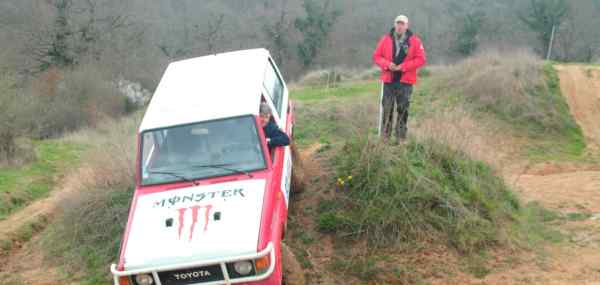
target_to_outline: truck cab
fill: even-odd
[[[292,174],[292,154],[289,146],[269,148],[259,118],[259,107],[262,102],[269,105],[274,123],[292,139],[293,121],[293,107],[288,95],[288,90],[274,61],[266,49],[253,49],[205,56],[171,63],[166,70],[147,109],[138,131],[138,149],[136,185],[117,263],[110,265],[115,285],[252,284],[282,284],[281,241],[286,226]]]

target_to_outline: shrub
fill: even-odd
[[[324,69],[322,70],[316,70],[309,72],[302,77],[298,80],[298,84],[302,86],[330,87],[334,87],[343,80],[348,78],[349,74],[345,73],[340,70],[336,69],[330,69],[328,70]]]
[[[421,77],[430,77],[432,73],[432,71],[427,67],[423,67],[418,70],[418,76]]]
[[[499,244],[510,244],[515,236],[510,225],[519,223],[522,209],[520,203],[501,178],[496,176],[487,164],[472,160],[465,154],[433,141],[412,141],[405,147],[399,148],[376,142],[367,137],[348,142],[333,160],[338,177],[343,177],[338,182],[346,185],[344,192],[329,200],[322,202],[319,208],[318,226],[324,231],[353,239],[367,239],[371,245],[378,246],[388,245],[403,241],[443,239],[459,250],[467,252]]]
[[[0,162],[4,161],[5,162],[13,158],[16,151],[16,145],[15,140],[17,136],[16,131],[16,127],[14,122],[17,115],[11,112],[16,98],[14,88],[10,85],[10,81],[4,77],[0,81]]]
[[[16,134],[14,129],[6,124],[6,121],[3,121],[0,127],[0,162],[8,163],[14,159],[16,152],[17,147],[15,142]]]
[[[54,86],[48,86],[44,88],[31,90],[30,112],[35,118],[31,123],[31,127],[35,136],[41,138],[54,137],[67,131],[71,131],[84,126],[92,126],[109,117],[117,117],[125,113],[126,102],[114,83],[109,80],[102,72],[92,66],[82,66],[75,70],[62,73],[58,78]],[[47,88],[56,88],[55,95]]]
[[[23,115],[19,107],[22,103],[22,99],[17,92],[16,84],[13,78],[7,74],[0,74],[2,76],[0,79],[0,165],[7,164],[11,165],[22,164],[29,161],[36,156],[30,144],[27,140],[18,140],[23,133]]]

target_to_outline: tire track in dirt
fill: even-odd
[[[509,269],[495,272],[478,281],[469,283],[481,282],[488,284],[565,284],[600,285],[600,219],[594,218],[581,221],[569,221],[559,227],[569,241],[565,243],[548,245],[543,248],[545,258],[531,257],[528,262],[524,262]],[[521,197],[526,201],[538,201],[546,207],[564,214],[573,213],[582,213],[592,214],[595,218],[600,212],[600,165],[575,163],[548,162],[536,165],[520,174],[514,173],[507,175],[508,179],[516,178],[516,185]],[[555,67],[559,74],[561,91],[567,102],[571,113],[583,131],[587,144],[586,155],[591,156],[600,154],[600,69],[586,66],[574,65],[560,65]]]
[[[61,201],[81,188],[82,177],[90,177],[93,173],[90,169],[82,167],[67,175],[64,180],[51,192],[49,197],[37,201],[18,211],[0,222],[0,241],[11,243],[11,249],[0,256],[0,284],[13,285],[23,284],[40,285],[75,284],[64,280],[60,269],[47,264],[45,253],[39,235],[52,220],[60,209],[59,205]],[[29,241],[19,241],[19,232],[28,225],[40,223],[42,221],[41,229],[33,234]]]
[[[600,147],[600,68],[575,65],[557,65],[555,69],[559,72],[561,90],[567,101],[571,112],[575,119],[582,129],[585,136],[589,148],[598,151]]]
[[[327,269],[329,265],[334,257],[334,250],[332,237],[328,235],[323,235],[314,230],[316,226],[313,216],[310,212],[317,209],[319,201],[324,197],[329,197],[334,194],[331,189],[328,189],[327,178],[327,172],[323,170],[319,156],[319,152],[322,146],[319,144],[315,144],[298,152],[297,157],[299,164],[294,166],[297,170],[300,166],[304,182],[305,188],[301,193],[291,193],[293,202],[291,202],[288,232],[286,238],[294,242],[289,244],[294,248],[299,251],[296,257],[300,257],[304,262],[299,262],[308,267],[303,270],[306,277],[306,284],[340,284],[334,275],[329,273]],[[301,241],[304,234],[311,233],[316,241],[309,244],[305,244]]]
[[[574,212],[583,211],[591,213],[600,213],[600,165],[559,163],[546,163],[537,166],[518,177],[518,185],[524,198],[529,201],[539,201],[551,208],[566,212]],[[591,156],[600,154],[600,68],[577,65],[557,65],[556,69],[559,75],[561,91],[567,102],[571,113],[583,131],[586,141],[587,147],[585,155]]]

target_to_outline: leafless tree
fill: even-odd
[[[199,24],[194,25],[194,30],[196,34],[196,38],[202,42],[206,47],[206,51],[209,53],[214,53],[218,47],[219,43],[223,37],[224,14],[217,15],[212,15],[208,18],[206,26],[197,25]]]

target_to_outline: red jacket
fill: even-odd
[[[417,70],[426,63],[426,55],[425,50],[419,37],[413,34],[408,40],[409,48],[406,57],[400,66],[402,67],[402,75],[400,79],[400,82],[413,85],[417,83]],[[382,71],[381,74],[381,80],[385,83],[391,83],[393,79],[393,72],[388,69],[390,63],[393,62],[393,46],[394,44],[393,33],[390,33],[383,36],[379,42],[373,54],[373,62],[380,67]]]

